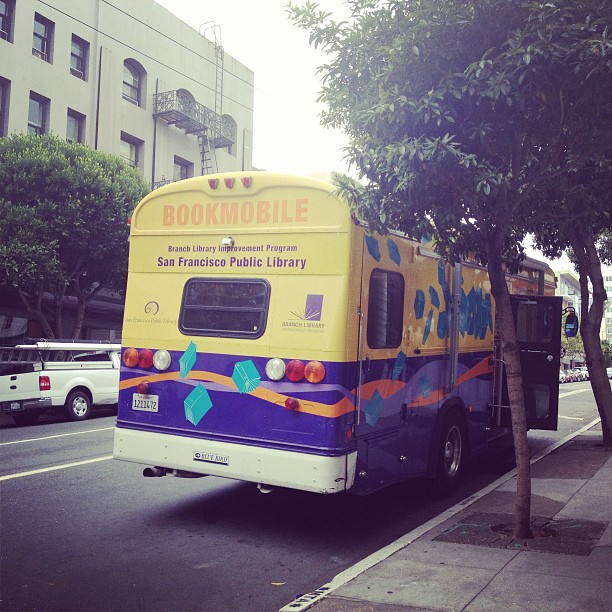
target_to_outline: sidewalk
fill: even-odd
[[[601,441],[601,426],[590,424],[572,438],[566,439],[532,460],[532,521],[537,538],[526,541],[514,541],[504,528],[512,528],[516,480],[514,470],[477,494],[335,577],[329,584],[288,604],[281,611],[343,612],[470,611],[571,611],[612,612],[612,453],[594,445]]]

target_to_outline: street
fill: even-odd
[[[114,416],[101,410],[90,421],[70,423],[57,419],[44,419],[36,426],[16,427],[5,417],[0,423],[1,563],[1,610],[215,610],[275,611],[299,595],[319,587],[340,572],[477,491],[513,467],[512,452],[492,450],[472,464],[466,483],[456,495],[443,500],[431,496],[425,482],[406,483],[364,498],[347,495],[323,496],[282,489],[263,496],[253,484],[217,479],[142,478],[142,466],[111,460]],[[559,431],[528,433],[533,455],[598,418],[589,382],[561,385]]]

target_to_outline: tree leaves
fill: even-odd
[[[86,301],[102,287],[122,291],[127,273],[128,218],[137,202],[147,193],[148,187],[138,171],[130,167],[120,158],[100,152],[79,144],[72,144],[53,136],[36,136],[17,134],[0,140],[0,284],[18,288],[25,299],[35,299],[44,291],[57,295],[74,295]]]

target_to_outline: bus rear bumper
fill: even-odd
[[[328,456],[185,437],[115,427],[113,458],[120,460],[177,470],[253,482],[265,485],[283,487],[325,494],[336,493],[350,489],[354,484],[357,458],[357,451],[337,456]]]

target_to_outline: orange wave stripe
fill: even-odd
[[[297,411],[303,413],[330,418],[338,417],[356,410],[355,404],[345,396],[340,401],[332,405],[300,399],[300,406]],[[385,379],[381,381],[373,381],[362,385],[362,399],[370,400],[376,389],[385,399],[399,392],[406,386],[404,382]],[[233,390],[238,390],[232,378],[206,371],[194,370],[188,373],[187,378],[194,380],[215,382]],[[124,390],[135,387],[142,381],[154,382],[180,379],[180,372],[166,372],[166,373],[142,376],[120,382],[119,389]],[[247,394],[285,408],[285,401],[288,396],[260,386]],[[479,375],[490,372],[492,368],[489,363],[489,357],[486,357],[475,366],[460,377],[457,382],[461,384]],[[412,407],[430,405],[441,400],[446,395],[445,390],[439,389],[429,394],[426,398],[421,395],[410,403]]]
[[[457,379],[457,385],[460,385],[480,375],[488,373],[492,371],[492,367],[489,362],[490,357],[485,357],[472,368],[467,371]],[[444,389],[439,389],[430,393],[427,397],[419,396],[409,404],[414,407],[429,405],[440,401],[445,397],[446,393]]]

